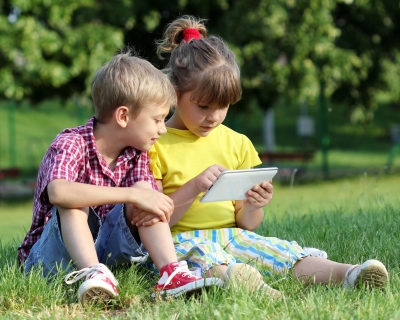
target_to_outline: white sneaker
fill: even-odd
[[[246,287],[252,292],[259,291],[267,295],[272,299],[277,300],[283,298],[283,294],[279,291],[270,287],[269,285],[265,283],[261,274],[257,269],[250,265],[242,263],[236,263],[228,266],[227,272],[225,276],[225,281],[227,285],[231,286],[236,287],[241,285]]]
[[[349,289],[362,286],[371,288],[375,287],[376,288],[384,287],[388,283],[389,279],[388,273],[385,266],[381,262],[377,260],[369,260],[360,265],[355,265],[351,267],[347,270],[343,284],[343,288]]]
[[[322,258],[327,259],[328,257],[327,252],[324,251],[316,248],[306,247],[303,248],[303,249],[309,256]]]
[[[116,287],[118,284],[118,282],[113,275],[109,269],[103,264],[96,264],[91,267],[72,272],[65,277],[65,281],[67,284],[71,284],[85,277],[87,278],[80,286],[78,292],[78,299],[83,305],[87,302],[98,302],[98,301],[107,303],[110,300],[119,295]]]

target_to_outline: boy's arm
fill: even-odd
[[[129,203],[143,210],[157,215],[163,222],[168,222],[169,218],[173,211],[173,203],[171,199],[160,192],[146,188],[120,187],[111,187],[91,185],[77,182],[72,182],[61,179],[54,179],[47,186],[47,190],[50,202],[54,205],[66,208],[80,208],[96,206],[108,204]]]
[[[253,231],[262,223],[264,216],[264,212],[262,208],[269,203],[272,199],[273,191],[272,181],[268,183],[266,181],[260,185],[257,185],[247,192],[247,199],[244,201],[235,201],[235,218],[237,227],[248,230]]]
[[[201,192],[205,192],[212,184],[216,180],[220,173],[227,169],[219,165],[212,165],[205,170],[197,176],[190,180],[180,187],[174,192],[168,195],[173,201],[174,205],[174,211],[169,222],[170,227],[174,226],[184,215],[189,208],[197,197]],[[133,224],[139,223],[140,227],[140,220],[143,218],[137,215],[132,221]],[[157,185],[160,192],[163,192],[162,180],[157,180]],[[148,224],[145,224],[146,227]]]

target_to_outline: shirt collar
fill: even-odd
[[[97,146],[95,137],[93,132],[94,126],[96,122],[95,116],[91,117],[84,127],[86,132],[85,138],[88,145],[89,157],[91,159],[98,157],[99,161],[104,160],[103,156],[100,154]],[[122,163],[130,160],[134,158],[138,158],[142,152],[139,150],[128,146],[122,150],[118,158],[117,165],[122,162]]]

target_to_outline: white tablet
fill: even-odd
[[[212,202],[234,200],[244,200],[246,199],[245,195],[247,191],[251,189],[252,187],[265,181],[269,182],[276,174],[278,170],[275,166],[270,168],[263,168],[240,170],[228,170],[221,173],[211,186],[204,194],[200,200],[200,202]]]

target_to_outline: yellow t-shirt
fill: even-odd
[[[262,164],[256,151],[250,140],[244,135],[238,133],[223,125],[219,125],[206,137],[199,137],[187,130],[180,130],[172,128],[167,128],[167,133],[161,136],[149,152],[150,158],[150,167],[156,179],[162,182],[165,195],[171,194],[188,181],[202,172],[211,165],[218,164],[230,170],[239,169],[247,169]],[[178,223],[171,228],[173,234],[194,230],[213,229],[235,227],[234,201],[203,203],[199,201],[203,193],[201,193]]]

